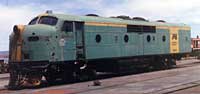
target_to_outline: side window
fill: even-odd
[[[73,32],[73,22],[71,21],[65,21],[62,28],[62,31],[69,32]]]
[[[155,33],[156,31],[156,27],[154,26],[142,26],[143,33],[144,32],[151,33]]]
[[[127,25],[127,32],[142,32],[142,26],[138,25]]]
[[[156,31],[156,27],[155,26],[151,26],[139,25],[127,25],[127,32],[142,32],[151,33],[155,33]]]
[[[75,29],[79,31],[82,31],[83,29],[84,23],[82,22],[75,22]]]

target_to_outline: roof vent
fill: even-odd
[[[133,17],[132,20],[143,21],[149,21],[145,19],[146,18],[138,17]]]
[[[90,16],[99,17],[99,15],[95,14],[87,14],[84,16]]]
[[[119,15],[121,16],[117,16],[116,18],[120,18],[126,20],[130,20],[132,19],[128,16],[124,15]]]
[[[46,13],[48,14],[52,14],[54,12],[51,10],[47,10]]]
[[[162,20],[158,20],[155,22],[161,22],[165,23],[167,21]]]

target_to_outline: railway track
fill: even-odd
[[[59,83],[53,86],[51,86],[45,85],[45,81],[40,87],[36,88],[38,89],[32,88],[21,90],[19,90],[20,94],[21,93],[27,92],[27,90],[30,90],[34,92],[38,90],[42,90],[46,91],[53,90],[56,88],[73,87],[75,87],[73,88],[83,86],[81,90],[75,93],[89,92],[91,90],[90,87],[94,89],[103,89],[110,88],[123,85],[129,83],[135,83],[149,81],[157,79],[161,79],[167,77],[172,77],[177,75],[180,74],[179,70],[180,70],[187,73],[187,71],[190,71],[194,69],[193,67],[199,65],[200,65],[199,60],[192,60],[195,62],[191,62],[191,60],[184,60],[184,62],[180,61],[179,60],[177,68],[172,69],[170,70],[166,70],[151,72],[139,74],[131,75],[117,76],[108,76],[98,78],[103,80],[102,81],[103,86],[96,87],[92,86],[92,82],[91,81],[87,82],[75,83],[66,84],[64,85]],[[18,91],[13,91],[9,91],[4,88],[3,87],[0,91],[0,93],[18,93]],[[129,78],[135,78],[132,80],[125,81]],[[154,75],[153,77],[150,75]],[[154,94],[153,92],[152,94]],[[161,92],[160,94],[162,94]],[[106,78],[108,79],[105,79]],[[123,82],[124,81],[126,82]]]

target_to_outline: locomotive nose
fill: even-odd
[[[54,36],[56,31],[57,30],[53,27],[45,25],[37,24],[39,25],[32,25],[26,26],[25,32],[23,33],[24,41],[23,48],[24,56],[24,60],[29,61],[44,61],[49,60],[50,51],[53,49],[52,44],[53,44],[52,42],[54,39],[53,35]]]

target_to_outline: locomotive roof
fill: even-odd
[[[79,21],[90,22],[97,22],[108,23],[123,24],[138,25],[142,25],[157,26],[176,26],[185,27],[189,27],[188,25],[180,23],[176,24],[178,23],[174,23],[160,22],[146,21],[130,20],[126,20],[118,18],[101,17],[87,16],[77,16],[73,15],[59,14],[48,14],[49,16],[53,16],[63,20]]]

